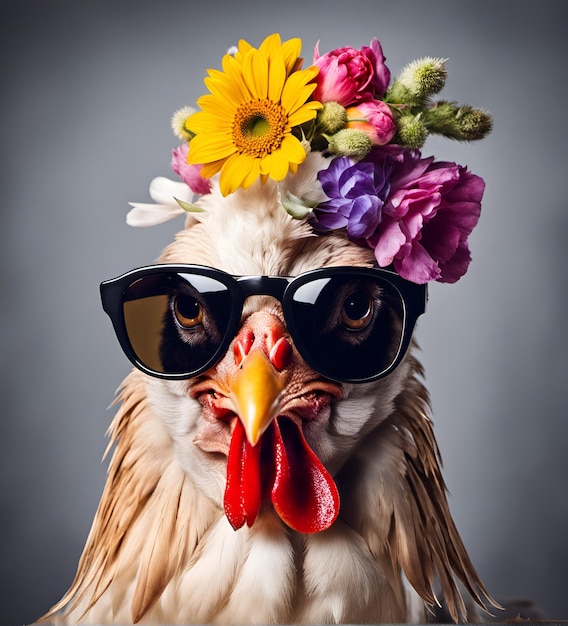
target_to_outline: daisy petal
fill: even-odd
[[[289,168],[289,161],[285,151],[281,150],[276,150],[262,159],[260,165],[260,170],[261,174],[266,174],[274,180],[279,181],[283,180],[287,175]]]
[[[241,186],[244,181],[254,168],[256,159],[247,155],[240,155],[236,154],[226,159],[221,169],[220,180],[220,185],[221,193],[225,196],[234,192],[237,188]]]
[[[238,61],[242,60],[242,58],[249,50],[253,49],[252,45],[243,39],[241,39],[238,43],[238,51],[235,56],[235,59],[240,60]]]
[[[251,51],[244,57],[243,68],[243,77],[251,92],[252,97],[262,100],[267,98],[268,92],[268,62],[267,58],[260,54],[255,54],[256,51]]]
[[[301,142],[297,138],[290,134],[284,137],[281,146],[281,152],[285,154],[290,163],[299,164],[305,160],[306,156],[306,152]]]
[[[190,149],[188,157],[188,163],[193,164],[203,164],[228,157],[235,153],[235,147],[231,142],[229,136],[225,133],[210,133],[208,134],[197,134],[192,140],[190,144]]]
[[[302,70],[292,74],[287,80],[282,92],[282,105],[290,111],[294,111],[304,104],[311,95],[316,87],[316,83],[309,83],[312,73]]]
[[[282,95],[286,82],[286,75],[287,77],[286,67],[283,55],[277,54],[272,57],[270,61],[270,65],[268,79],[269,82],[267,95],[270,100],[277,102],[281,100]]]
[[[242,182],[242,186],[245,190],[252,185],[259,177],[260,173],[260,159],[254,159],[250,173],[247,176]]]
[[[217,133],[220,131],[220,127],[224,126],[230,128],[230,122],[227,118],[225,121],[223,114],[207,111],[198,111],[191,116],[186,123],[186,125],[194,134],[209,133]]]
[[[312,101],[314,102],[308,102],[295,112],[289,116],[289,123],[291,127],[295,127],[300,125],[315,118],[317,113],[317,111],[321,109],[321,104],[318,102]]]
[[[290,73],[296,67],[301,51],[301,43],[302,43],[300,38],[293,38],[286,41],[282,44],[282,53],[284,57],[286,66],[287,73]]]
[[[279,51],[282,45],[280,35],[277,33],[273,33],[265,38],[259,47],[258,51],[262,54],[269,58],[273,56],[277,51]]]
[[[248,101],[253,97],[251,91],[247,87],[241,78],[233,80],[227,85],[227,81],[220,78],[206,78],[204,81],[211,93],[200,97],[197,103],[202,109],[206,107],[201,102],[205,102],[209,107],[212,100],[219,100],[219,104],[225,108],[234,109],[235,102]]]
[[[201,175],[204,178],[209,178],[213,176],[218,173],[221,169],[226,159],[221,159],[219,160],[210,162],[203,165],[202,164]]]

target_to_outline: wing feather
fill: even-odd
[[[487,609],[487,605],[499,606],[489,594],[473,565],[452,518],[447,498],[447,489],[440,470],[440,456],[429,415],[429,402],[427,392],[416,374],[421,374],[421,367],[414,361],[414,374],[408,381],[404,392],[397,400],[396,423],[399,428],[400,444],[404,453],[404,475],[411,497],[406,500],[407,508],[406,514],[397,514],[395,506],[396,532],[399,545],[405,543],[406,549],[400,556],[401,566],[417,591],[426,602],[431,603],[435,581],[439,582],[443,596],[451,616],[455,621],[467,619],[467,610],[458,586],[458,579],[471,596],[482,608]]]
[[[132,596],[132,622],[139,621],[153,607],[171,578],[190,558],[203,532],[216,514],[214,505],[198,494],[196,487],[190,483],[179,464],[173,462],[172,442],[160,421],[156,419],[147,403],[144,377],[135,370],[125,380],[117,399],[120,407],[109,429],[110,441],[107,451],[114,447],[106,484],[73,582],[64,597],[38,621],[50,621],[61,612],[77,621],[87,618],[87,614],[95,610],[112,583],[114,591],[105,610],[116,615],[124,612],[124,603],[134,580],[134,592]]]
[[[446,486],[441,473],[441,462],[431,420],[428,394],[422,382],[422,367],[410,354],[405,364],[399,366],[407,371],[391,415],[366,436],[359,449],[342,470],[338,478],[342,499],[341,516],[363,536],[372,554],[393,580],[403,572],[415,591],[427,605],[440,605],[436,592],[438,585],[452,619],[466,620],[467,611],[458,586],[460,582],[474,600],[484,609],[489,605],[498,607],[482,583],[469,557],[452,519],[447,499]]]
[[[138,622],[161,595],[170,578],[173,565],[169,559],[171,547],[175,542],[175,532],[183,481],[182,470],[177,466],[172,464],[166,470],[159,482],[154,496],[164,504],[162,510],[156,514],[148,527],[147,539],[140,555],[140,566],[132,602],[132,616],[134,624]]]

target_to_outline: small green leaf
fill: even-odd
[[[296,219],[305,219],[312,211],[317,204],[308,202],[301,198],[299,198],[288,191],[287,190],[283,197],[279,192],[279,198],[282,205],[289,215]]]
[[[195,204],[189,203],[174,197],[174,198],[178,204],[184,211],[189,212],[206,212],[205,210]]]

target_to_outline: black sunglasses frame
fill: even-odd
[[[427,285],[421,285],[407,281],[394,272],[385,269],[348,266],[338,266],[315,269],[293,277],[273,276],[236,276],[212,267],[187,264],[157,264],[131,270],[113,279],[102,281],[100,291],[103,309],[110,317],[119,343],[130,362],[146,374],[162,379],[179,380],[197,377],[215,365],[226,352],[240,325],[245,300],[251,296],[271,296],[280,301],[289,332],[296,347],[306,362],[323,376],[343,383],[362,383],[377,380],[390,374],[401,362],[408,349],[418,317],[425,312],[428,296]],[[297,328],[290,302],[292,297],[299,287],[314,280],[346,274],[355,277],[373,277],[385,281],[399,293],[403,306],[403,329],[402,338],[395,358],[387,368],[370,376],[361,378],[337,378],[322,370],[321,363],[315,368],[310,351],[303,343],[301,335]],[[212,278],[226,287],[233,301],[224,336],[217,350],[203,366],[191,372],[165,373],[151,369],[139,360],[129,340],[123,309],[125,293],[135,282],[150,275],[189,273]]]

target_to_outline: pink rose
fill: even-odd
[[[206,194],[210,192],[211,187],[209,181],[200,176],[202,165],[191,165],[187,163],[188,153],[189,149],[187,144],[183,144],[172,151],[172,155],[171,166],[173,170],[190,188],[195,194]]]
[[[367,134],[371,140],[373,144],[378,146],[387,144],[394,136],[396,131],[396,126],[394,116],[390,107],[384,102],[380,100],[372,100],[370,101],[362,102],[355,106],[346,108],[348,122],[346,127],[361,130]]]
[[[479,218],[484,187],[484,180],[470,172],[464,167],[450,162],[435,162],[432,158],[422,159],[417,152],[405,151],[397,153],[393,151],[389,156],[395,160],[391,182],[391,189],[383,207],[382,220],[376,233],[367,240],[375,250],[375,255],[380,266],[385,267],[392,263],[396,271],[406,279],[419,283],[435,280],[442,282],[455,282],[465,274],[471,259],[467,240]],[[390,153],[387,149],[381,156],[377,150],[374,159],[384,162]]]
[[[360,51],[350,47],[345,47],[337,49],[320,56],[318,43],[316,44],[313,63],[319,67],[319,73],[316,79],[317,85],[313,95],[314,100],[325,103],[335,101],[344,106],[375,98],[381,98],[385,93],[390,81],[390,72],[384,62],[385,58],[378,40],[374,38],[368,46],[363,46]]]

